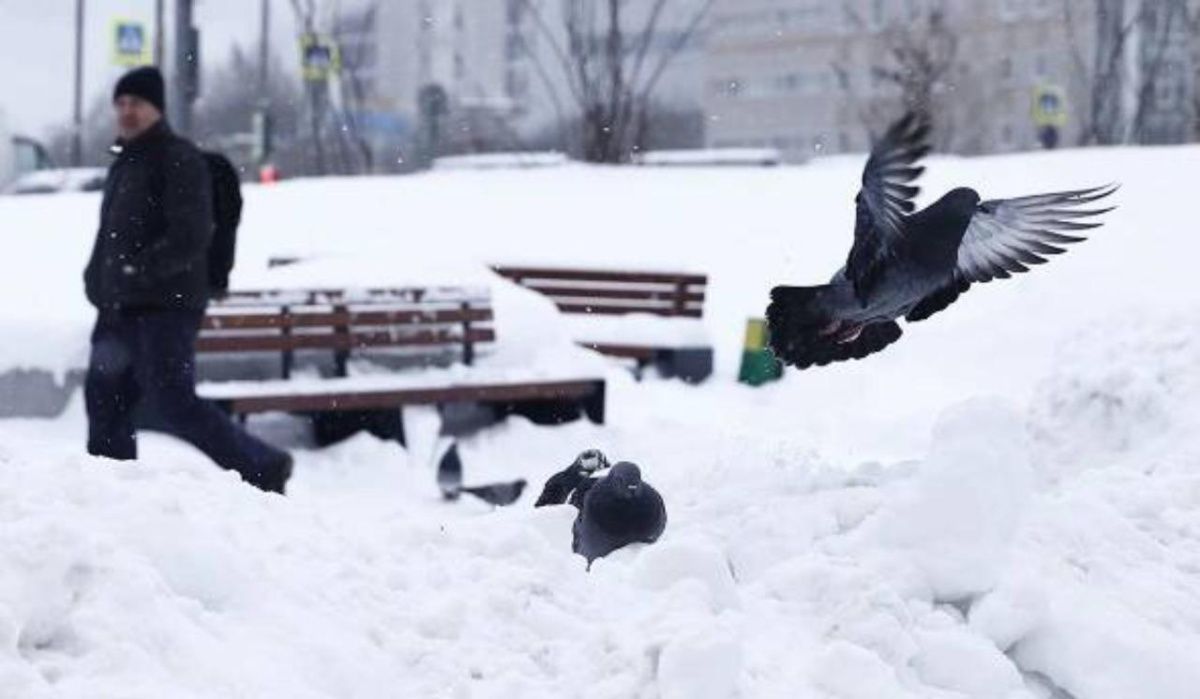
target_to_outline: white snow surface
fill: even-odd
[[[297,471],[287,498],[257,493],[174,439],[145,434],[140,463],[115,465],[82,455],[84,420],[78,399],[59,419],[0,421],[0,697],[697,697],[1107,699],[1195,697],[1200,674],[1200,289],[1189,269],[1198,248],[1180,205],[1191,200],[1200,148],[1171,148],[932,160],[924,200],[958,183],[1003,196],[1120,181],[1119,207],[1092,239],[1031,274],[979,288],[869,361],[800,373],[758,391],[734,384],[745,319],[760,313],[773,283],[818,283],[834,271],[847,249],[860,159],[840,158],[775,169],[618,169],[571,166],[548,171],[439,172],[410,178],[297,182],[247,190],[248,205],[236,285],[483,282],[498,299],[497,330],[515,367],[549,346],[547,365],[607,373],[609,424],[540,427],[516,418],[462,442],[468,482],[527,477],[532,489],[510,509],[439,500],[429,464],[438,420],[431,410],[408,411],[409,448],[361,436],[324,451],[309,448],[293,420],[274,416],[252,423],[256,432],[293,447]],[[653,379],[637,384],[620,368],[568,350],[567,327],[545,303],[481,271],[489,261],[706,271],[711,276],[704,328],[718,350],[718,374],[699,388]],[[91,318],[78,282],[95,224],[95,195],[0,199],[0,225],[16,241],[0,275],[0,366],[79,367]],[[591,568],[570,552],[570,508],[532,509],[541,481],[589,446],[637,463],[666,500],[671,521],[660,543],[619,551]],[[267,272],[266,259],[280,254],[313,260]]]

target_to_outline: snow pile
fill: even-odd
[[[1121,323],[1092,326],[1062,347],[1056,359],[1058,371],[1038,385],[1033,404],[1033,421],[1036,437],[1044,446],[1049,462],[1044,466],[1049,477],[1060,471],[1100,467],[1140,450],[1149,461],[1146,468],[1190,468],[1200,454],[1188,436],[1200,429],[1200,408],[1195,399],[1200,392],[1200,314],[1153,314]]]
[[[1200,148],[1098,151],[935,162],[928,189],[983,181],[990,197],[1121,178],[1120,208],[1092,240],[1025,278],[979,288],[872,360],[797,374],[759,391],[732,383],[746,317],[759,313],[771,283],[820,281],[845,257],[859,159],[773,169],[604,169],[570,165],[551,171],[437,173],[405,179],[335,180],[250,189],[238,285],[458,283],[491,287],[497,315],[496,364],[579,368],[586,360],[567,340],[572,330],[544,299],[495,279],[485,267],[519,252],[531,263],[706,270],[711,279],[703,326],[722,358],[715,378],[699,388],[652,380],[638,384],[612,365],[588,365],[607,374],[609,423],[539,427],[515,418],[460,443],[468,483],[523,477],[535,485],[514,507],[495,512],[474,501],[441,502],[429,460],[439,421],[433,410],[405,411],[408,449],[362,436],[327,450],[308,449],[301,424],[279,416],[251,423],[296,454],[296,474],[287,499],[257,494],[174,441],[147,435],[139,465],[114,465],[80,456],[84,425],[78,402],[57,421],[0,421],[0,696],[33,697],[715,697],[1057,699],[1191,698],[1200,684],[1200,404],[1200,292],[1189,273],[1195,237],[1175,220]],[[0,223],[29,234],[0,277],[1,364],[67,366],[85,346],[90,314],[78,290],[96,198],[64,194],[52,203],[0,201]],[[659,544],[619,551],[592,566],[570,553],[571,508],[532,509],[537,484],[590,446],[638,464],[668,503],[669,527]],[[305,261],[268,270],[268,258],[287,254]]]
[[[769,696],[1042,698],[1055,687],[1085,699],[1192,696],[1200,637],[1200,475],[1149,475],[1138,461],[1147,440],[1129,443],[1106,468],[1064,475],[1057,486],[1034,488],[1039,448],[1012,407],[979,400],[949,410],[939,419],[930,452],[919,461],[842,470],[784,442],[691,430],[676,386],[659,386],[640,409],[607,429],[585,424],[540,429],[517,419],[463,443],[469,478],[516,472],[539,480],[572,456],[566,446],[603,445],[614,458],[636,458],[669,503],[671,521],[660,544],[623,550],[585,570],[584,560],[569,553],[571,508],[530,509],[535,492],[507,511],[438,502],[419,435],[408,452],[364,436],[325,452],[300,451],[294,495],[286,499],[258,494],[166,438],[143,439],[146,458],[139,465],[115,465],[81,457],[71,442],[82,429],[78,406],[63,421],[0,424],[4,447],[0,495],[0,675],[18,696],[230,696],[365,697],[390,696]],[[676,411],[647,430],[639,422],[669,405]]]

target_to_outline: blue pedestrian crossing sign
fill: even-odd
[[[148,64],[150,60],[150,44],[146,25],[141,22],[130,20],[115,20],[112,26],[113,54],[113,61],[117,66],[132,67]]]

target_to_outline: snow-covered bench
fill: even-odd
[[[398,410],[407,405],[488,404],[500,414],[535,412],[541,419],[564,421],[583,414],[596,423],[604,422],[605,388],[604,379],[524,380],[512,371],[494,372],[474,367],[480,352],[497,339],[489,294],[485,291],[449,288],[370,288],[351,293],[336,289],[236,292],[209,307],[196,348],[202,380],[197,391],[240,418],[269,411],[312,415],[318,441],[329,442],[362,425],[378,431],[380,410],[392,415],[382,436],[404,439]],[[454,371],[453,366],[471,367],[471,371]]]
[[[609,356],[635,360],[639,376],[647,366],[655,366],[663,376],[680,378],[693,383],[702,381],[712,374],[713,350],[699,327],[706,295],[707,275],[678,272],[650,272],[496,265],[494,271],[511,281],[549,297],[563,313],[581,316],[602,317],[649,315],[648,322],[627,322],[614,326],[601,321],[578,328],[577,339],[580,345]],[[684,332],[679,332],[679,320],[688,325]]]

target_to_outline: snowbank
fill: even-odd
[[[549,264],[697,269],[711,274],[704,328],[722,356],[717,377],[699,388],[652,380],[639,384],[609,367],[608,424],[542,428],[516,418],[461,443],[469,483],[522,476],[537,484],[588,446],[637,463],[666,500],[671,522],[659,544],[620,551],[591,569],[570,552],[570,508],[531,509],[534,491],[505,511],[438,499],[429,458],[439,422],[430,410],[406,413],[407,450],[362,436],[329,450],[308,450],[297,424],[275,417],[251,425],[293,446],[298,473],[287,499],[257,494],[172,440],[147,436],[139,465],[112,465],[80,456],[84,421],[77,403],[58,421],[0,421],[0,688],[18,697],[751,697],[995,699],[1192,697],[1200,677],[1200,439],[1200,291],[1190,274],[1195,235],[1178,225],[1177,202],[1188,201],[1200,148],[1070,152],[930,163],[928,193],[962,182],[996,197],[1121,179],[1120,207],[1093,239],[1026,277],[980,288],[870,361],[795,374],[759,391],[732,383],[746,317],[760,313],[772,283],[821,281],[840,263],[848,243],[858,159],[841,158],[770,170],[559,168],[553,171],[436,173],[410,178],[286,183],[276,188],[249,187],[246,230],[235,282],[244,287],[330,280],[359,285],[452,277],[492,286],[500,338],[514,338],[495,361],[551,366],[588,360],[528,354],[532,347],[569,347],[570,328],[538,297],[492,280],[485,265],[519,256]],[[0,200],[0,226],[27,233],[0,275],[3,366],[69,367],[84,345],[90,316],[78,282],[95,218],[96,197],[66,195],[35,201]],[[268,271],[266,260],[285,253],[308,261]]]

